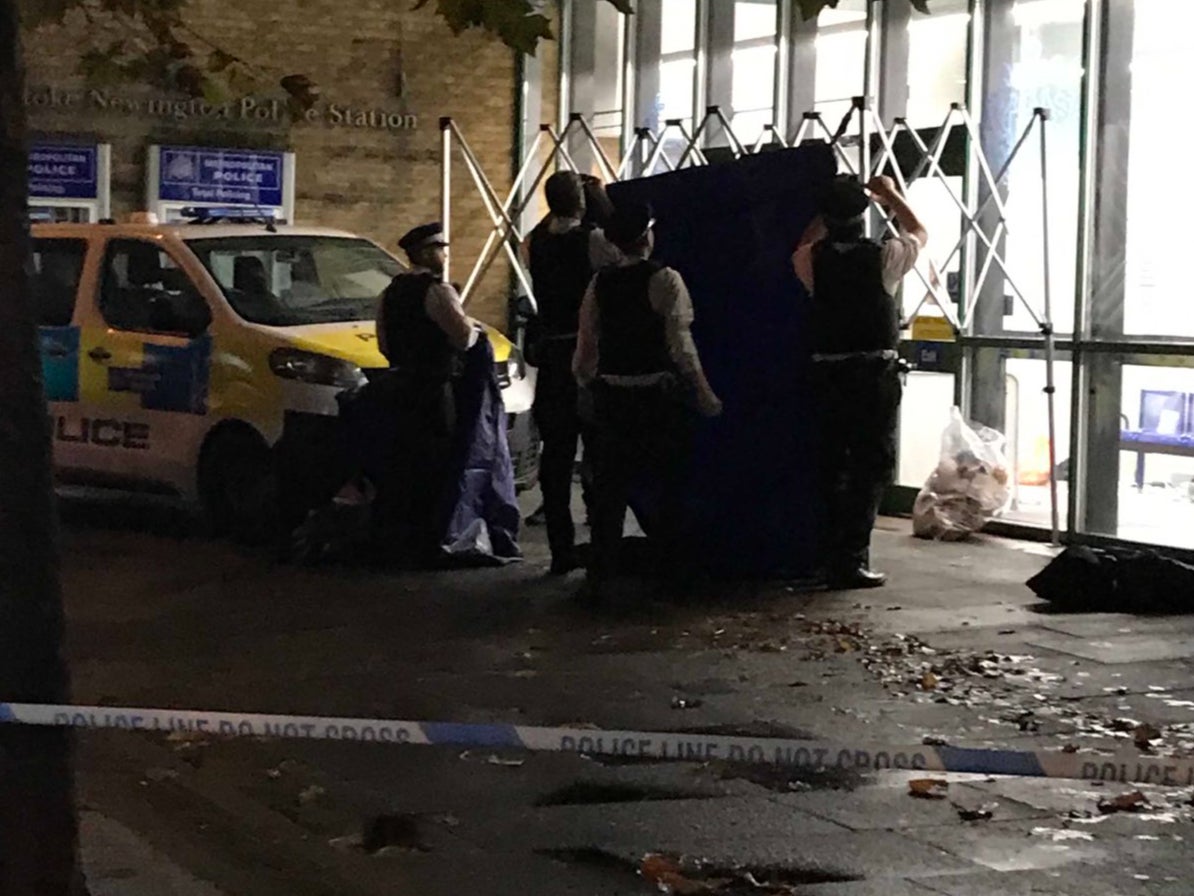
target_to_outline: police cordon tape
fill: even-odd
[[[694,762],[716,761],[808,770],[841,769],[869,772],[898,770],[1057,778],[1186,787],[1194,786],[1194,759],[1126,753],[1107,754],[1038,750],[1011,750],[933,745],[894,747],[863,746],[784,738],[710,735],[695,733],[414,721],[183,710],[0,703],[0,724],[194,734],[225,738],[318,739],[362,743],[501,749]]]

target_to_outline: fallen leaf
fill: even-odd
[[[325,789],[317,785],[311,785],[302,791],[298,797],[298,802],[300,806],[306,806],[320,799],[327,794]]]
[[[1142,723],[1134,730],[1133,735],[1135,744],[1139,749],[1144,750],[1150,749],[1151,741],[1158,739],[1162,736],[1162,731],[1150,724],[1146,723]]]
[[[954,806],[958,813],[961,820],[966,822],[985,821],[990,821],[993,817],[996,804],[991,803],[976,807],[967,807],[956,804]]]
[[[938,677],[931,671],[926,671],[921,678],[920,685],[923,690],[927,691],[936,689],[938,687],[939,681]]]
[[[923,799],[945,799],[949,788],[949,782],[941,779],[914,779],[909,782],[909,792],[911,796]]]
[[[713,892],[710,882],[696,881],[688,878],[677,862],[668,857],[656,854],[647,854],[640,865],[640,873],[643,878],[661,892],[678,896],[694,896]]]
[[[1149,806],[1147,797],[1141,791],[1134,791],[1111,798],[1099,801],[1097,809],[1104,814],[1111,814],[1119,812],[1138,812]]]

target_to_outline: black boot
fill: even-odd
[[[829,590],[836,591],[871,589],[883,586],[886,582],[886,575],[869,569],[865,565],[842,571],[837,571],[827,576],[826,583]]]

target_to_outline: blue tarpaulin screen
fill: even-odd
[[[807,298],[792,270],[790,258],[802,232],[815,215],[815,197],[836,172],[835,160],[829,146],[817,145],[750,156],[733,162],[687,169],[609,186],[613,202],[651,202],[657,219],[655,258],[679,271],[689,287],[695,310],[694,336],[709,379],[726,406],[722,418],[702,424],[695,439],[687,480],[685,516],[692,561],[719,575],[748,577],[807,574],[815,567],[814,431],[807,381],[808,350],[804,325]]]

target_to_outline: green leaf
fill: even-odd
[[[226,83],[218,77],[207,77],[203,83],[202,97],[209,105],[218,106],[226,102],[230,99],[228,88]]]
[[[805,20],[811,20],[816,18],[824,8],[836,8],[838,5],[838,0],[798,0],[799,7]]]
[[[521,53],[533,55],[540,40],[554,38],[548,17],[538,14],[529,0],[436,0],[436,12],[454,33],[458,35],[469,29],[479,27],[495,35],[508,46]],[[428,5],[431,0],[417,0],[413,8],[418,10]],[[629,0],[616,0],[620,3],[627,4]]]

